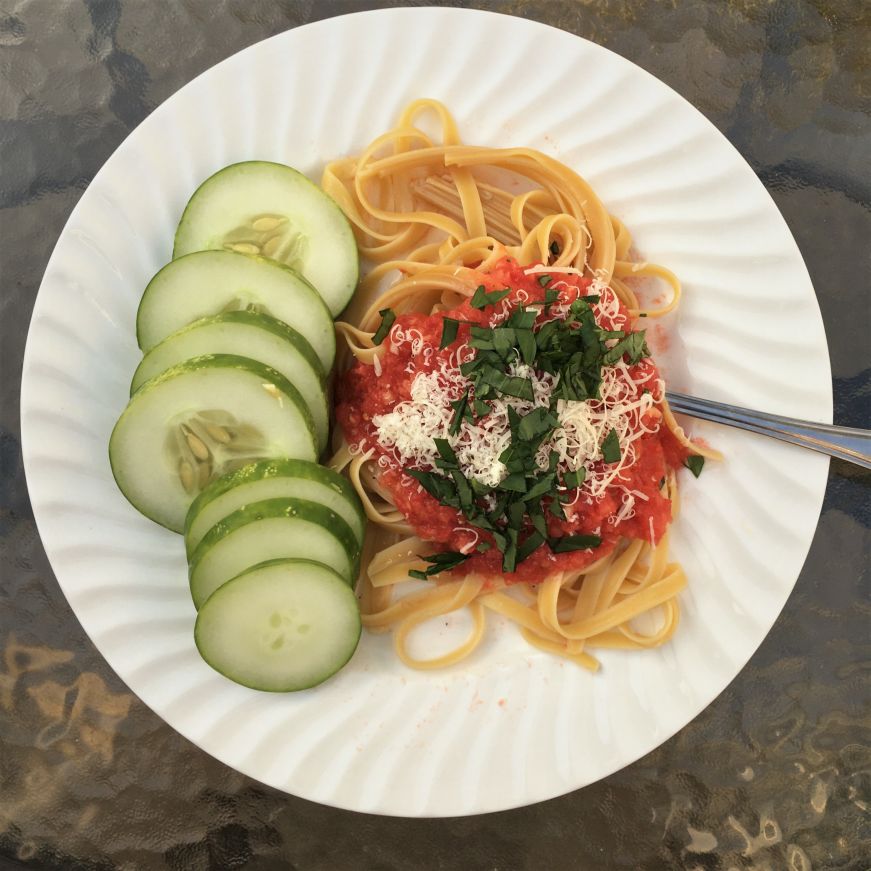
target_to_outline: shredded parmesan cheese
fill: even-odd
[[[438,360],[438,368],[417,372],[411,384],[410,399],[397,404],[390,412],[372,417],[379,444],[390,451],[396,467],[434,468],[438,454],[433,438],[446,439],[455,453],[462,473],[494,489],[506,476],[507,470],[499,458],[511,442],[509,407],[523,416],[537,407],[548,407],[559,378],[536,370],[518,361],[508,367],[508,374],[530,379],[533,386],[533,401],[503,395],[489,401],[490,413],[472,422],[464,419],[455,435],[449,432],[455,411],[450,404],[464,396],[471,383],[459,372],[459,364],[475,355],[465,344],[455,352]],[[586,502],[602,499],[607,489],[626,480],[625,472],[636,462],[635,441],[659,428],[660,420],[649,414],[663,388],[659,379],[648,385],[655,371],[652,367],[630,367],[623,360],[603,369],[599,399],[580,401],[558,400],[556,407],[559,425],[540,447],[534,460],[540,471],[547,468],[550,452],[557,452],[559,473],[585,470],[585,478],[574,501],[582,495]],[[598,324],[608,329],[620,329],[625,322],[616,293],[597,279],[589,290],[601,298],[592,308]],[[390,339],[395,344],[409,342],[413,357],[422,353],[425,361],[434,353],[417,330],[394,328]],[[636,500],[647,496],[623,487],[622,505],[612,522],[617,523],[633,517]],[[602,463],[601,444],[611,431],[615,432],[621,448],[618,462]],[[572,268],[551,269],[533,266],[525,272],[579,272]],[[554,306],[555,316],[565,317],[567,306]]]

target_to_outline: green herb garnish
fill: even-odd
[[[476,309],[481,310],[486,306],[496,304],[510,294],[510,288],[497,291],[487,292],[484,285],[479,285],[476,289],[469,303],[471,307]]]
[[[614,463],[619,461],[621,457],[621,453],[619,439],[616,430],[612,429],[605,438],[601,445],[602,459],[607,463]]]
[[[426,580],[435,575],[445,571],[449,571],[466,561],[470,556],[457,552],[448,551],[422,557],[424,561],[430,564],[425,571],[415,570],[410,570],[408,574],[411,577],[422,580]]]
[[[459,321],[455,319],[445,317],[443,320],[442,334],[439,346],[440,351],[446,348],[455,341],[457,334],[459,325]]]
[[[390,330],[396,319],[396,315],[394,311],[388,308],[378,311],[382,318],[381,324],[373,336],[373,344],[380,345],[386,337]]]
[[[592,549],[598,547],[601,543],[601,538],[596,535],[581,535],[571,535],[552,540],[549,545],[554,553],[564,553],[579,550]]]
[[[705,458],[699,455],[692,455],[686,458],[684,465],[693,473],[694,477],[698,478],[702,471],[705,462]]]
[[[570,489],[576,489],[583,483],[586,477],[586,469],[582,467],[577,470],[565,473],[563,477],[563,482],[566,487]]]

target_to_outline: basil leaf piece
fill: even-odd
[[[642,357],[650,355],[646,348],[644,331],[637,331],[628,334],[602,356],[602,365],[615,365],[624,355],[628,355],[630,364],[635,365]]]
[[[442,504],[452,507],[458,507],[459,503],[453,481],[449,479],[431,472],[412,469],[406,469],[405,472],[420,483],[424,490]]]
[[[454,466],[458,465],[458,461],[454,451],[447,439],[441,438],[434,438],[433,440],[441,458],[446,462],[454,465]]]
[[[614,463],[619,461],[621,457],[621,453],[619,441],[616,430],[612,429],[602,442],[601,447],[602,457],[605,463]]]
[[[535,398],[531,379],[508,375],[491,366],[483,366],[479,377],[484,384],[488,384],[500,393],[531,401]]]
[[[476,398],[473,404],[474,414],[476,418],[481,418],[489,414],[492,410],[489,404],[481,400]]]
[[[457,470],[452,470],[451,475],[457,490],[460,507],[464,514],[474,513],[474,496],[470,484],[461,471]]]
[[[564,553],[579,550],[592,549],[598,547],[601,543],[601,538],[596,535],[588,535],[581,534],[566,536],[550,541],[551,550],[555,553]]]
[[[693,473],[694,477],[698,478],[702,471],[705,462],[705,458],[699,455],[692,455],[686,458],[684,465]]]
[[[528,502],[534,499],[537,499],[551,492],[556,482],[554,474],[546,474],[537,480],[527,491],[522,500]]]
[[[517,564],[521,563],[527,558],[545,542],[546,538],[540,531],[535,530],[517,547],[517,556],[516,560]]]
[[[517,549],[518,529],[507,529],[507,536],[508,540],[506,546],[503,550],[503,564],[502,568],[503,572],[509,573],[515,571],[517,560]]]
[[[511,288],[497,291],[487,292],[484,285],[479,285],[476,289],[469,303],[471,307],[476,309],[481,310],[486,306],[496,304],[510,294]]]
[[[469,478],[468,480],[473,492],[477,496],[481,496],[489,494],[492,490],[490,486],[474,478]]]
[[[478,357],[476,357],[471,360],[462,363],[459,368],[461,373],[464,377],[469,378],[482,366],[484,361]]]
[[[491,549],[492,545],[489,541],[483,540],[485,541],[481,541],[477,544],[475,549],[480,553],[485,553]]]
[[[508,512],[509,530],[519,531],[523,522],[523,518],[525,513],[525,507],[522,501],[520,502],[512,502],[508,507]]]
[[[525,475],[522,473],[513,473],[506,477],[499,485],[500,489],[513,492],[525,493],[527,489]]]
[[[534,363],[537,351],[537,345],[535,337],[531,330],[515,330],[516,336],[516,343],[520,353],[522,361],[527,365],[531,365]]]
[[[547,409],[539,407],[522,417],[517,428],[517,435],[524,441],[530,441],[542,435],[549,433],[552,429],[556,427],[559,421]]]
[[[453,318],[443,317],[443,323],[442,332],[439,349],[445,349],[455,341],[458,333],[459,321]]]
[[[546,520],[543,514],[536,514],[532,519],[533,527],[541,534],[543,538],[547,538],[547,533],[548,533]]]
[[[483,327],[475,325],[471,327],[469,346],[479,350],[487,350],[491,351],[494,349],[493,336],[493,330],[489,327]]]
[[[578,488],[584,481],[586,477],[586,469],[582,467],[577,470],[564,473],[563,480],[564,485],[570,489]]]
[[[450,571],[467,560],[470,556],[457,552],[449,551],[421,557],[424,561],[430,563],[428,567],[425,571],[415,570],[409,570],[408,575],[416,579],[427,580],[431,577],[444,571]]]
[[[552,280],[552,276],[547,274],[543,274],[538,277],[538,282],[542,287],[546,287]]]
[[[537,313],[534,309],[527,309],[522,306],[518,306],[512,313],[509,319],[506,321],[506,325],[518,329],[532,329],[535,324]]]
[[[438,571],[447,571],[466,561],[469,557],[468,555],[453,551],[446,551],[427,556],[420,557],[425,561],[438,568],[434,572],[432,568],[427,569],[428,574],[434,574]]]
[[[459,399],[450,403],[454,410],[454,416],[449,427],[449,435],[456,435],[459,431],[461,427],[463,419],[466,417],[468,400],[468,389],[465,394]]]
[[[511,328],[500,327],[492,330],[492,336],[493,348],[503,361],[507,361],[515,345],[515,330]]]
[[[394,311],[388,308],[378,311],[382,318],[381,324],[373,336],[373,344],[380,345],[388,334],[396,319],[396,315]]]

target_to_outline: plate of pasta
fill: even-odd
[[[670,89],[623,58],[578,37],[522,19],[469,10],[399,9],[339,17],[289,31],[238,53],[193,81],[154,112],[107,161],[70,216],[40,288],[27,345],[22,388],[22,429],[27,480],[39,530],[59,583],[88,635],[128,686],[172,727],[231,767],[285,792],[355,811],[410,816],[458,816],[526,805],[578,789],[639,759],[690,721],[735,677],[771,628],[795,583],[816,527],[829,467],[825,458],[743,433],[674,418],[666,389],[830,423],[831,384],[825,336],[811,281],[787,226],[751,168],[704,117]]]

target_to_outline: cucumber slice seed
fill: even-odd
[[[335,354],[335,330],[331,314],[318,293],[307,280],[291,269],[266,258],[225,251],[200,251],[174,260],[162,268],[150,281],[143,294],[137,313],[137,340],[141,349],[146,352],[173,333],[197,320],[230,311],[246,310],[269,315],[285,323],[303,336],[317,355],[325,372],[330,370]]]
[[[146,383],[135,393],[114,427],[108,448],[112,472],[122,493],[140,512],[156,522],[180,533],[186,513],[196,494],[215,479],[256,459],[275,457],[297,457],[313,461],[318,456],[312,416],[299,393],[280,373],[251,359],[229,355],[204,355],[176,365]]]
[[[148,380],[170,367],[191,358],[206,354],[232,354],[250,358],[275,369],[297,388],[311,412],[318,436],[320,451],[326,447],[329,425],[324,373],[320,361],[305,338],[290,326],[270,316],[248,311],[235,311],[201,319],[175,332],[147,352],[135,372],[131,385],[131,395]]]
[[[174,258],[200,250],[224,250],[267,257],[298,270],[319,291],[334,317],[346,306],[356,287],[359,275],[359,263],[356,243],[348,220],[335,202],[303,174],[283,164],[264,161],[246,161],[227,166],[206,179],[192,195],[179,222],[173,252]]]
[[[289,692],[316,686],[337,672],[349,661],[357,646],[361,632],[360,612],[353,590],[331,569],[319,563],[306,560],[276,560],[258,564],[227,582],[210,596],[197,615],[194,640],[204,660],[214,669],[235,682],[253,689],[274,692]]]
[[[361,548],[351,528],[339,515],[319,504],[307,500],[288,498],[277,498],[249,504],[235,511],[210,529],[191,555],[189,563],[190,589],[195,606],[199,608],[215,590],[249,566],[268,559],[287,558],[316,559],[340,574],[350,586],[355,583],[358,573]]]
[[[244,505],[269,499],[287,497],[303,499],[316,502],[336,512],[351,528],[360,546],[362,546],[365,527],[365,515],[358,495],[347,479],[326,467],[302,460],[286,459],[271,459],[249,464],[214,481],[196,497],[187,514],[184,531],[187,554],[191,556],[202,539],[213,526]]]

